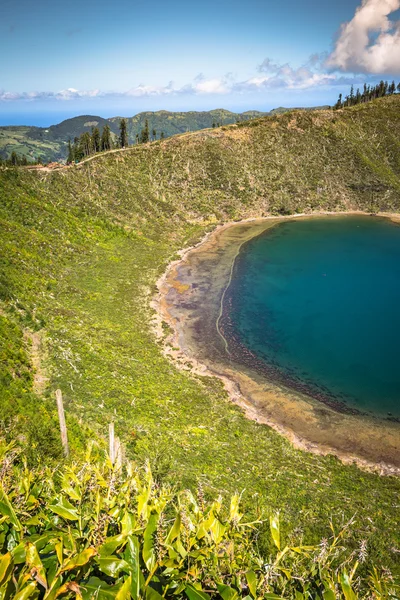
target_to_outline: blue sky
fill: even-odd
[[[115,0],[111,2],[88,0],[61,2],[46,0],[0,0],[0,53],[4,59],[0,68],[0,124],[23,123],[46,125],[77,114],[122,115],[130,116],[143,110],[205,110],[222,107],[237,111],[253,109],[268,110],[279,105],[294,106],[333,103],[340,91],[347,92],[350,82],[374,81],[383,77],[400,79],[400,29],[398,24],[400,0],[338,0],[334,1],[290,0],[275,2],[268,0],[204,0],[200,2],[176,0]]]

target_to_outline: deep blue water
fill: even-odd
[[[230,350],[236,359],[336,407],[350,407],[362,412],[371,412],[378,415],[400,417],[400,227],[386,219],[350,216],[287,221],[272,228],[244,245],[235,263],[232,282],[225,296],[223,328]]]

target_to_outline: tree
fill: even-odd
[[[146,119],[145,122],[145,126],[141,133],[140,139],[141,143],[147,143],[149,140],[150,135],[149,132],[149,128],[148,119]]]
[[[153,128],[152,132],[153,140],[156,140],[157,134],[156,130]]]
[[[80,141],[81,140],[77,137],[74,138],[73,149],[73,160],[76,161],[80,161],[83,157],[84,155],[81,146]]]
[[[93,152],[99,152],[101,149],[101,141],[99,129],[96,127],[92,129],[92,134],[91,138],[92,148]]]
[[[334,109],[337,110],[341,108],[342,108],[342,94],[340,93],[337,101],[335,105],[334,104]]]
[[[400,93],[400,81],[397,86],[397,92]]]
[[[160,137],[160,139],[164,139],[165,137],[165,135],[163,131],[162,130]]]
[[[68,143],[68,151],[67,164],[70,164],[74,162],[74,154],[73,149],[71,144],[71,140],[69,140]]]
[[[101,150],[105,151],[111,149],[111,131],[109,125],[105,125],[103,129],[102,135],[101,138]]]
[[[81,152],[83,156],[89,156],[92,152],[93,148],[92,143],[92,137],[90,133],[89,132],[85,132],[80,136],[79,140],[79,144]]]
[[[11,165],[16,166],[19,164],[18,156],[15,151],[13,151],[10,159]]]
[[[123,148],[129,147],[128,146],[127,123],[127,120],[124,118],[122,118],[119,125],[120,133],[119,142],[120,140],[120,147]]]

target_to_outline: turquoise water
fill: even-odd
[[[221,329],[226,338],[232,358],[268,376],[318,399],[341,411],[370,413],[391,418],[400,417],[400,227],[386,219],[350,216],[346,217],[287,221],[272,228],[243,245],[234,265],[232,282],[226,293]]]

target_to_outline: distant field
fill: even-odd
[[[34,139],[28,135],[36,128],[20,126],[14,127],[0,127],[0,158],[9,158],[14,150],[20,157],[25,156],[29,160],[36,160],[40,157],[43,162],[62,159],[65,158],[66,148],[66,142],[62,141],[52,141],[40,139]]]

